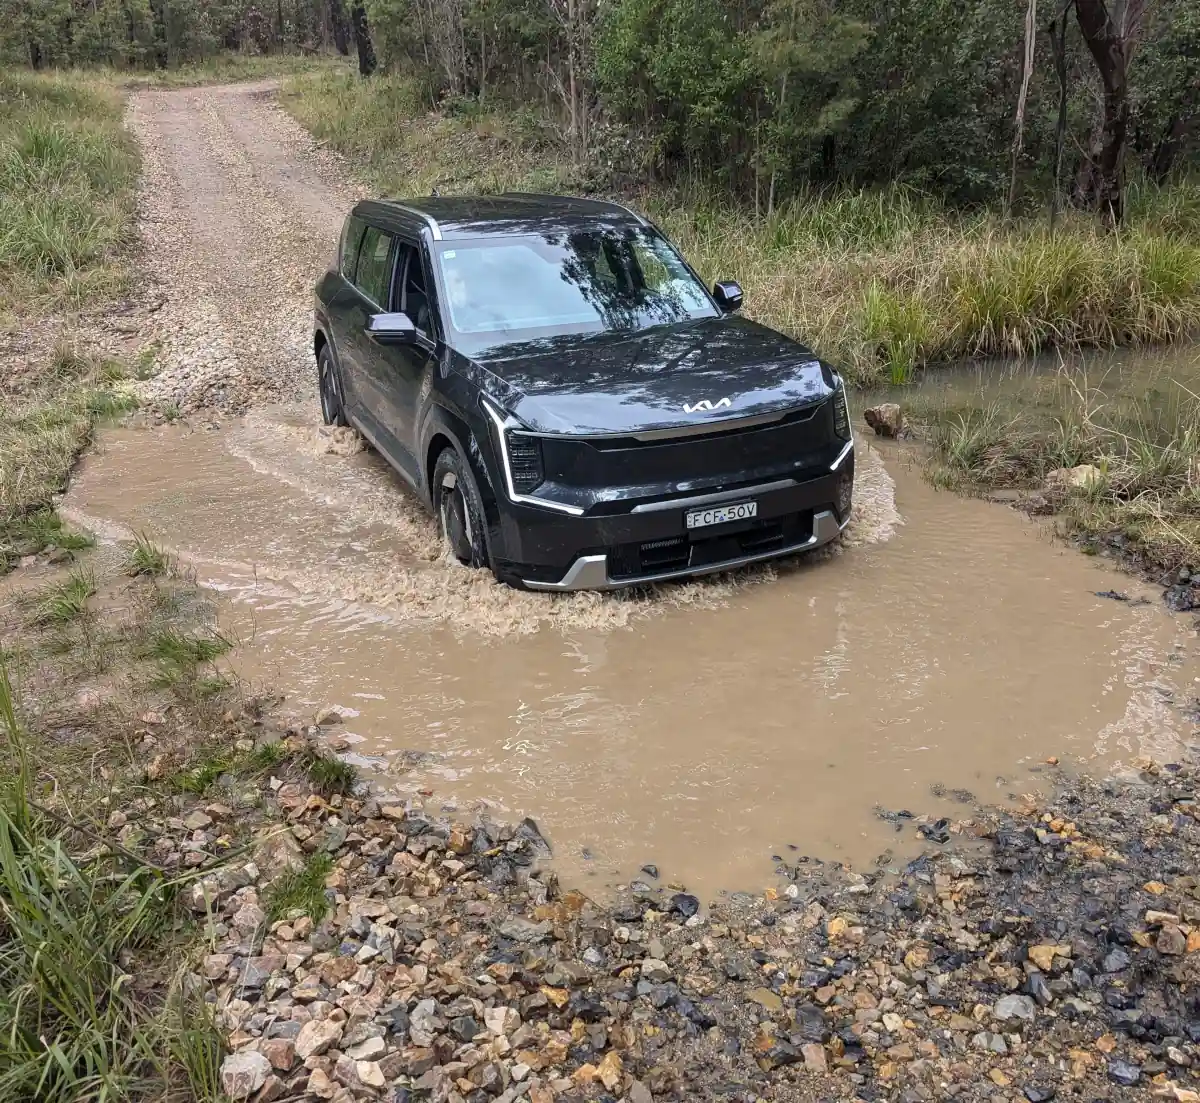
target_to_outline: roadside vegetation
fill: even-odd
[[[1091,552],[1108,550],[1157,576],[1168,577],[1183,567],[1200,567],[1200,393],[1195,388],[1200,370],[1200,351],[1186,350],[1171,358],[1157,372],[1118,366],[1064,364],[1056,371],[1024,372],[1015,386],[999,386],[983,377],[975,389],[955,388],[940,396],[896,392],[886,396],[903,402],[908,418],[931,446],[929,474],[935,485],[973,494],[998,495],[1039,513],[1054,513],[1064,530]]]
[[[117,559],[95,553],[66,572],[48,571],[0,609],[0,857],[0,1099],[62,1103],[108,1100],[218,1103],[224,1045],[210,1012],[189,980],[205,947],[205,910],[192,907],[192,885],[254,855],[275,830],[258,791],[270,777],[314,778],[315,763],[326,761],[305,743],[270,737],[254,700],[213,666],[230,642],[212,627],[212,609],[196,585],[166,568],[129,577]],[[315,854],[272,885],[269,906],[273,919],[306,909],[323,916],[329,858]],[[198,849],[186,820],[229,819]],[[168,562],[144,539],[129,553],[140,561]],[[324,792],[347,792],[355,779],[351,768],[340,762],[337,783]]]
[[[121,95],[103,80],[78,75],[36,74],[7,69],[0,74],[0,322],[13,332],[24,331],[36,354],[8,363],[0,376],[0,576],[22,556],[43,552],[72,553],[88,541],[63,529],[51,506],[98,420],[128,411],[135,401],[123,387],[124,367],[82,353],[66,319],[80,307],[93,308],[120,292],[127,283],[138,157],[131,139],[121,127]]]
[[[749,314],[810,344],[864,386],[887,380],[905,383],[924,365],[983,355],[1029,356],[1052,347],[1152,343],[1181,340],[1200,331],[1200,181],[1183,181],[1162,187],[1143,181],[1131,190],[1124,229],[1114,234],[1081,211],[1060,217],[1053,233],[1042,215],[1006,218],[999,211],[953,209],[904,185],[827,194],[806,191],[761,214],[693,185],[644,185],[617,196],[650,214],[680,246],[706,279],[733,278],[744,284]],[[419,90],[405,77],[377,77],[366,83],[346,73],[329,72],[298,77],[289,83],[283,102],[315,135],[349,157],[379,193],[401,195],[479,191],[578,189],[581,181],[565,147],[528,112],[461,111],[430,113],[422,108]]]
[[[11,316],[79,306],[94,299],[111,297],[124,287],[128,274],[126,252],[132,240],[132,218],[138,159],[135,146],[122,127],[122,103],[119,91],[101,78],[79,75],[47,75],[6,68],[0,70],[0,313]]]

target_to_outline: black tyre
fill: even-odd
[[[329,344],[324,344],[317,357],[318,367],[320,404],[323,421],[326,425],[345,426],[349,424],[345,414],[340,377]]]
[[[469,467],[454,447],[448,447],[439,454],[435,463],[432,482],[433,504],[441,532],[455,558],[465,565],[475,568],[487,568],[489,563],[485,534],[484,512],[478,489]]]

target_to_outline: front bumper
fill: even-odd
[[[494,568],[501,578],[535,591],[609,590],[720,572],[771,559],[809,551],[835,540],[849,519],[854,460],[850,447],[819,475],[788,477],[697,494],[645,500],[625,511],[571,517],[510,502],[503,504],[493,532]],[[685,512],[699,507],[752,500],[758,505],[755,518],[688,531]]]
[[[578,557],[562,579],[556,582],[541,582],[534,580],[522,580],[528,589],[549,591],[607,590],[691,577],[735,569],[759,562],[812,550],[836,539],[848,521],[840,521],[832,509],[813,514],[811,533],[797,544],[694,566],[690,565],[664,571],[614,579],[610,575],[608,554],[588,555]]]

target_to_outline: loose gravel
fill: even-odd
[[[139,141],[144,159],[138,206],[147,300],[157,308],[145,327],[147,369],[141,392],[153,406],[185,413],[203,409],[237,412],[271,401],[311,400],[315,394],[315,373],[310,346],[312,286],[333,253],[345,212],[363,192],[340,177],[335,164],[274,101],[270,82],[219,87],[138,91],[131,96],[127,122]]]

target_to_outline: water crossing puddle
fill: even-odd
[[[1156,595],[1051,541],[1047,533],[1011,510],[934,491],[923,482],[904,450],[861,458],[860,521],[843,554],[627,597],[522,595],[442,560],[432,526],[374,455],[320,455],[313,424],[301,412],[276,413],[208,430],[112,431],[86,461],[66,501],[68,515],[114,537],[141,530],[172,548],[229,599],[224,619],[241,640],[235,665],[245,679],[286,692],[299,712],[337,702],[348,710],[343,732],[355,757],[401,789],[466,809],[475,802],[539,819],[568,881],[628,875],[649,861],[701,894],[768,881],[772,854],[810,854],[868,865],[886,848],[913,849],[911,823],[900,834],[876,810],[962,815],[963,789],[985,800],[1004,799],[1041,783],[1029,771],[1049,755],[1082,761],[1143,754],[1168,757],[1193,731],[1178,709],[1196,675],[1189,622],[1166,613]],[[1147,604],[1097,597],[1116,588]]]

